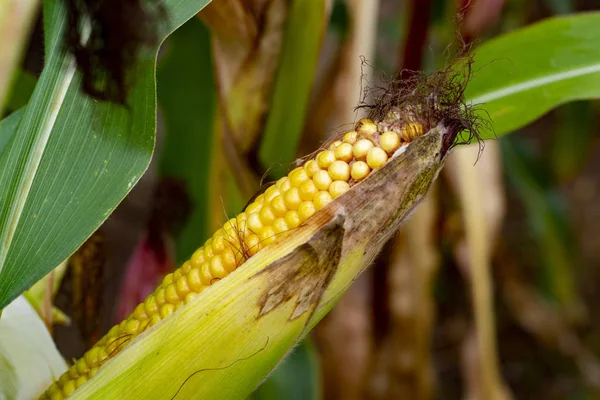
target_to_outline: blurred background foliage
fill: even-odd
[[[597,102],[585,100],[563,105],[513,134],[489,141],[473,168],[479,149],[473,146],[456,151],[431,193],[367,272],[361,276],[338,305],[254,393],[251,399],[391,399],[518,398],[577,399],[600,398],[600,322],[593,316],[600,315],[600,170],[599,111]],[[447,49],[459,32],[464,41],[479,43],[551,16],[600,9],[597,0],[282,0],[260,1],[225,0],[213,2],[169,37],[160,51],[157,71],[158,139],[153,163],[140,181],[86,245],[100,250],[74,254],[55,302],[68,316],[55,321],[54,336],[65,358],[79,357],[87,345],[132,309],[164,275],[178,265],[230,216],[239,212],[261,185],[287,172],[297,157],[311,152],[331,134],[351,127],[361,114],[355,110],[363,85],[403,68],[433,71],[447,62]],[[25,106],[33,91],[42,62],[42,34],[39,20],[5,108],[6,115]],[[81,267],[96,271],[86,282]],[[372,63],[368,66],[361,64],[361,55]]]

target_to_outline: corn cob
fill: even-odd
[[[132,314],[118,325],[113,326],[107,334],[52,385],[39,399],[57,400],[65,398],[94,375],[102,365],[125,347],[133,338],[167,317],[211,285],[224,278],[256,253],[277,240],[279,235],[297,227],[329,203],[346,192],[354,185],[367,177],[372,171],[382,167],[403,145],[424,132],[420,124],[412,122],[397,127],[397,131],[387,130],[391,126],[384,120],[378,123],[364,118],[350,131],[282,178],[260,195],[236,217],[229,220],[175,272],[167,275],[153,293],[137,306]]]

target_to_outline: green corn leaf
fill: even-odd
[[[551,18],[490,40],[475,50],[474,74],[466,89],[465,96],[468,102],[481,105],[491,117],[494,131],[498,135],[508,133],[533,121],[560,104],[575,100],[597,98],[600,93],[600,13],[583,13],[564,17]],[[493,133],[488,129],[484,129],[482,133],[484,137],[492,137]],[[487,118],[486,114],[482,113],[483,118]]]
[[[156,125],[155,60],[158,49],[149,54],[139,58],[136,73],[137,80],[128,99],[130,111],[118,105],[95,101],[84,95],[80,89],[81,75],[76,71],[73,57],[65,51],[62,40],[67,21],[63,3],[56,0],[44,1],[44,20],[46,64],[30,100],[14,133],[0,130],[0,138],[12,135],[0,155],[0,269],[0,309],[65,259],[105,220],[138,180],[147,168],[153,151]],[[168,16],[168,29],[161,30],[161,40],[204,7],[210,0],[168,0],[163,2]],[[4,129],[14,128],[14,124],[1,124]]]

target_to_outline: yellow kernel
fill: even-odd
[[[303,167],[298,167],[289,174],[288,176],[292,187],[299,187],[305,182],[310,179],[310,178],[307,173]]]
[[[53,382],[47,389],[45,393],[44,393],[46,396],[58,391],[60,391],[60,388],[57,382]]]
[[[366,162],[362,161],[357,161],[352,164],[351,169],[351,175],[354,180],[359,181],[365,178],[370,172],[370,168],[368,164]]]
[[[285,223],[285,219],[280,217],[281,218],[277,218],[273,223],[273,227],[275,232],[277,233],[281,233],[287,231],[289,228],[286,222]]]
[[[178,278],[175,284],[175,286],[179,299],[183,298],[189,293],[190,289],[187,282],[186,276],[180,276],[182,277]]]
[[[238,227],[243,223],[246,221],[247,217],[246,212],[241,212],[243,213],[238,214],[236,218],[236,226]]]
[[[361,119],[357,124],[355,129],[359,135],[363,136],[364,137],[369,137],[371,136],[377,132],[377,128],[375,124],[372,120],[366,119]]]
[[[75,379],[80,375],[77,372],[75,364],[69,368],[68,373],[71,378],[71,379]]]
[[[199,269],[200,273],[200,278],[203,285],[208,286],[210,285],[213,278],[210,272],[210,263],[205,261]]]
[[[205,260],[209,260],[214,256],[214,252],[211,244],[205,244],[204,247]],[[213,241],[211,240],[210,240],[211,242]]]
[[[248,214],[247,227],[255,233],[259,232],[263,225],[260,219],[259,213],[257,212],[256,212],[249,215]]]
[[[230,239],[235,235],[238,229],[238,223],[236,218],[231,218],[231,219],[227,221],[224,225],[225,234],[229,240]]]
[[[369,140],[365,139],[359,139],[353,146],[353,151],[354,157],[358,160],[362,160],[366,159],[366,157],[370,149],[374,147],[373,143]]]
[[[380,148],[374,146],[369,152],[367,156],[367,163],[372,169],[378,168],[384,165],[388,161],[388,156],[386,152]]]
[[[213,237],[212,249],[215,254],[219,254],[223,252],[225,249],[227,245],[226,239],[224,236],[224,232],[221,228],[220,230],[216,232],[220,232],[219,236],[216,233]]]
[[[321,170],[317,161],[315,160],[310,160],[304,165],[304,169],[305,169],[308,176],[312,178],[315,174]]]
[[[183,263],[180,269],[181,273],[184,275],[188,273],[192,268],[191,262],[187,261]]]
[[[343,161],[337,160],[331,164],[328,170],[329,174],[333,180],[343,180],[347,181],[350,176],[350,168],[348,164]]]
[[[316,159],[320,168],[327,169],[335,160],[335,156],[333,151],[329,150],[326,150],[321,152],[317,155]]]
[[[108,358],[108,355],[105,350],[101,348],[99,351],[98,356],[98,363],[101,364]],[[153,317],[154,318],[157,316]]]
[[[201,247],[195,251],[190,259],[190,263],[194,266],[198,266],[199,265],[203,262],[205,261],[204,255],[204,251],[203,247]]]
[[[75,384],[77,388],[78,388],[84,384],[87,380],[87,376],[80,376],[80,377],[76,379]]]
[[[332,143],[331,144],[329,147],[330,150],[335,150],[338,146],[342,144],[342,141],[338,140],[337,140]]]
[[[287,209],[293,210],[297,209],[297,208],[302,201],[302,198],[300,197],[300,193],[298,188],[294,187],[291,187],[284,195],[284,201]]]
[[[400,145],[400,138],[398,134],[394,132],[386,132],[381,135],[380,140],[380,147],[390,155],[394,153],[398,149]]]
[[[166,302],[165,295],[165,288],[161,286],[155,290],[155,297],[156,301],[159,306],[165,303]]]
[[[127,321],[127,323],[125,327],[125,332],[130,335],[133,335],[137,333],[140,326],[140,322],[138,320],[132,319]]]
[[[278,180],[275,185],[277,188],[281,188],[282,185],[287,181],[288,181],[288,177],[286,176],[287,177],[283,177]]]
[[[253,213],[257,212],[262,208],[263,204],[261,201],[260,203],[255,200],[255,202],[254,202],[247,207],[245,211],[246,217],[247,217]]]
[[[279,189],[273,185],[272,184],[265,192],[265,203],[269,203],[273,200],[272,199],[281,194]]]
[[[66,395],[67,396],[71,394],[75,391],[76,387],[75,380],[69,380],[65,385],[62,390],[65,396]]]
[[[260,203],[259,204],[264,202],[264,193],[262,193],[256,197],[255,200],[256,203]]]
[[[327,191],[320,191],[315,197],[313,200],[315,207],[317,211],[323,208],[333,200],[333,199],[329,192]]]
[[[300,197],[303,200],[307,201],[311,200],[318,191],[318,189],[314,183],[313,180],[308,180],[301,185],[299,189]]]
[[[187,282],[190,287],[193,291],[198,292],[202,289],[203,286],[202,281],[200,277],[200,272],[198,268],[193,268],[195,269],[190,270],[187,275]]]
[[[279,195],[278,195],[271,201],[271,205],[270,205],[274,215],[278,217],[283,217],[288,210],[285,204],[285,202],[283,196]]]
[[[237,262],[236,258],[232,249],[227,250],[221,254],[223,265],[226,271],[230,272],[234,271],[237,267]]]
[[[68,381],[72,379],[69,374],[64,374],[59,378],[58,383],[58,384],[60,387],[64,387],[64,386]]]
[[[98,365],[98,356],[100,351],[100,347],[93,347],[93,348],[86,352],[84,356],[87,363],[89,367],[93,367],[97,365]]]
[[[151,327],[155,325],[161,321],[161,317],[158,315],[154,315],[150,320],[149,327]]]
[[[298,213],[300,221],[303,222],[313,215],[314,214],[316,210],[313,202],[311,201],[303,201],[298,208]]]
[[[184,304],[189,304],[198,294],[194,292],[191,292],[187,294],[184,299]]]
[[[75,366],[79,375],[81,375],[85,374],[89,371],[89,367],[85,358],[81,358],[76,362]]]
[[[328,172],[324,170],[320,170],[313,178],[313,181],[317,189],[322,190],[328,190],[330,183],[331,185],[332,179]]]
[[[89,374],[90,378],[94,376],[97,372],[99,369],[99,367],[93,367],[92,369],[91,367]]]
[[[217,255],[211,259],[210,266],[210,272],[213,278],[223,278],[228,275],[228,273],[224,267],[222,260],[222,257],[219,255]]]
[[[350,131],[343,136],[343,141],[346,143],[353,144],[357,141],[358,137],[358,133],[355,131]]]
[[[274,221],[276,217],[272,209],[269,205],[265,205],[259,212],[259,214],[260,220],[263,226],[270,225]]]
[[[64,399],[63,392],[61,391],[57,391],[51,394],[53,395],[50,396],[50,400],[62,400]]]
[[[175,308],[174,304],[167,303],[163,305],[162,305],[160,309],[160,314],[161,318],[165,318],[172,314],[175,310]]]
[[[290,180],[286,177],[284,181],[281,184],[280,188],[279,188],[281,193],[285,193],[291,186]]]
[[[260,242],[258,235],[254,234],[250,234],[246,237],[245,241],[248,253],[251,256],[255,254],[259,251],[261,247]]]
[[[144,302],[145,312],[149,317],[151,317],[157,314],[158,310],[158,306],[156,302],[155,298],[152,294],[146,298]]]
[[[338,197],[350,189],[350,188],[349,184],[345,181],[341,181],[337,180],[339,181],[335,181],[330,185],[329,192],[330,193],[332,198],[334,199]]]
[[[181,269],[176,269],[173,273],[173,279],[172,281],[174,282],[182,276],[182,272]]]
[[[162,286],[166,286],[173,282],[173,275],[171,272],[164,277],[162,282]]]
[[[340,160],[346,162],[350,162],[353,158],[353,146],[349,143],[342,143],[334,150],[334,154],[337,160]]]
[[[293,211],[288,211],[285,216],[285,221],[287,225],[290,229],[296,228],[301,223],[300,218],[297,212],[292,210]]]
[[[271,226],[267,226],[269,227],[264,227],[261,231],[259,235],[260,243],[264,246],[268,245],[274,242],[276,238],[274,228]]]
[[[143,320],[148,319],[148,315],[147,315],[145,310],[144,303],[139,303],[134,310],[133,314],[135,318],[139,320]]]

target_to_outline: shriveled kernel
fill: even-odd
[[[343,161],[347,163],[351,161],[353,158],[353,147],[351,144],[347,143],[342,143],[334,150],[334,154],[337,160],[339,160]]]
[[[302,201],[302,198],[300,197],[300,193],[298,188],[292,187],[284,194],[284,198],[285,204],[287,209],[292,210],[296,210],[299,205]]]
[[[317,172],[321,170],[319,165],[317,161],[315,160],[309,160],[304,166],[304,168],[309,177],[313,177]]]
[[[314,180],[309,180],[305,182],[299,187],[300,198],[305,201],[309,201],[313,199],[314,195],[318,192],[318,189],[313,181]]]
[[[334,141],[334,142],[330,144],[329,149],[330,150],[335,150],[338,146],[342,144],[342,141],[338,140]]]
[[[354,144],[358,139],[358,133],[355,131],[350,131],[343,136],[343,140],[345,143]]]
[[[259,214],[260,220],[263,226],[270,225],[274,221],[276,217],[272,209],[269,205],[263,206],[259,212]]]
[[[211,259],[210,266],[210,272],[213,278],[221,278],[221,279],[228,275],[228,273],[224,266],[222,261],[222,257],[219,255],[217,255]]]
[[[178,295],[180,299],[185,297],[190,291],[187,280],[186,276],[182,276],[176,281],[175,286]]]
[[[278,195],[272,200],[270,205],[274,215],[278,217],[283,217],[288,210],[285,204],[285,203],[284,199],[282,195]]]
[[[165,288],[161,286],[155,290],[155,297],[158,307],[166,302],[167,302],[166,297],[166,293]]]
[[[295,228],[300,225],[301,221],[297,211],[293,210],[292,211],[288,211],[285,216],[285,221],[289,228],[291,229]]]
[[[323,208],[333,200],[333,198],[332,197],[328,191],[320,191],[315,197],[313,200],[315,207],[317,211]]]
[[[156,302],[155,298],[152,294],[145,299],[144,304],[146,314],[150,317],[155,316],[158,312],[158,306]]]
[[[365,160],[370,149],[374,147],[373,143],[369,140],[365,139],[359,139],[353,146],[353,151],[354,157],[358,160]]]
[[[172,314],[175,310],[175,306],[173,304],[167,303],[163,305],[162,305],[160,309],[160,314],[161,318],[165,318]]]
[[[351,175],[354,180],[359,181],[365,178],[370,172],[370,168],[368,164],[366,162],[362,161],[357,161],[351,164]]]
[[[361,119],[357,124],[355,129],[358,134],[364,137],[369,137],[376,133],[377,133],[377,128],[374,122],[369,119]]]
[[[378,168],[384,165],[388,161],[388,156],[386,152],[380,148],[374,146],[369,152],[367,156],[367,163],[372,169]]]
[[[140,326],[140,321],[134,319],[130,319],[127,323],[125,327],[125,332],[130,335],[133,335],[137,333]]]
[[[316,159],[320,168],[325,169],[327,169],[335,160],[335,156],[333,151],[330,150],[326,150],[321,152],[317,155]]]
[[[274,242],[276,238],[276,235],[273,227],[271,226],[267,226],[269,227],[264,227],[261,231],[259,235],[260,243],[264,246],[268,245]]]
[[[328,190],[330,183],[331,185],[332,179],[328,172],[324,170],[322,170],[315,174],[313,178],[313,182],[317,188],[317,189],[322,190]]]
[[[190,263],[194,266],[198,266],[199,265],[203,262],[205,261],[204,254],[204,250],[202,246],[195,251],[190,259]]]
[[[329,192],[334,200],[336,198],[338,197],[350,189],[349,185],[346,181],[342,181],[338,180],[339,181],[335,181],[330,185]]]
[[[298,167],[298,168],[294,170],[288,175],[290,180],[290,183],[292,187],[299,187],[305,182],[310,179],[306,171],[303,167]]]
[[[247,223],[247,227],[255,233],[259,232],[263,225],[260,219],[259,213],[257,212],[249,215],[248,218]]]
[[[187,276],[186,276],[189,287],[195,292],[199,292],[203,286],[200,276],[200,272],[198,268],[194,268],[188,272]]]
[[[347,181],[350,176],[350,168],[348,164],[343,161],[337,160],[331,164],[328,170],[329,174],[333,180],[343,180]]]
[[[412,141],[416,137],[423,135],[423,127],[420,123],[416,122],[409,122],[401,128],[401,134],[404,141],[408,142]]]
[[[277,233],[281,233],[286,231],[290,229],[285,221],[285,219],[280,217],[281,218],[277,218],[273,223],[273,227],[275,232]]]
[[[313,202],[311,201],[305,201],[300,204],[297,211],[299,216],[300,221],[303,222],[309,218],[314,214],[316,210]]]
[[[394,153],[400,146],[400,138],[398,134],[394,132],[386,132],[381,135],[380,140],[380,147],[384,150],[390,155]]]
[[[199,269],[200,273],[200,278],[203,285],[208,286],[210,285],[213,278],[210,271],[210,263],[208,262],[204,262]]]
[[[71,394],[75,391],[76,387],[76,385],[75,380],[69,380],[65,385],[62,390],[64,395],[67,396]]]

